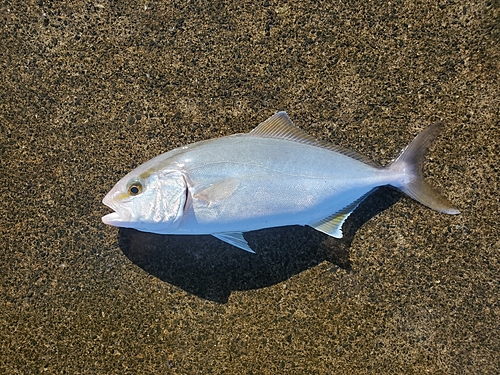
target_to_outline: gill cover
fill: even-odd
[[[168,224],[169,229],[178,227],[181,220],[182,220],[185,210],[188,205],[188,188],[186,180],[184,176],[180,171],[174,170],[161,171],[157,176],[158,181],[156,181],[154,195],[155,193],[155,203],[153,208],[154,212],[152,219],[153,223],[161,223]]]

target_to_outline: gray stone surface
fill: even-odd
[[[279,374],[375,373],[492,374],[499,370],[499,169],[500,27],[498,2],[245,1],[238,2],[204,1],[70,1],[65,5],[42,1],[4,1],[0,6],[0,133],[1,144],[0,305],[0,374],[62,373],[67,374]],[[251,233],[247,236],[259,254],[247,254],[210,237],[159,236],[106,227],[99,218],[110,211],[100,203],[104,194],[130,169],[162,152],[190,142],[247,131],[278,110],[286,110],[297,124],[315,137],[351,148],[383,163],[389,162],[423,127],[440,119],[449,125],[425,162],[425,176],[463,211],[459,216],[442,215],[388,190],[375,195],[348,224],[346,239],[334,240],[307,228],[283,228]]]

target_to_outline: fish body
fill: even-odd
[[[249,133],[240,134],[194,143],[163,154],[141,165],[121,179],[105,197],[103,203],[116,211],[103,217],[103,222],[114,226],[134,228],[141,231],[164,234],[209,234],[245,250],[253,252],[241,233],[265,228],[292,225],[308,225],[337,238],[342,238],[342,224],[366,196],[379,186],[392,185],[424,204],[444,213],[455,214],[459,211],[423,181],[420,172],[421,159],[441,128],[439,124],[427,128],[406,148],[395,162],[384,168],[352,151],[317,140],[295,126],[285,112],[278,112]]]

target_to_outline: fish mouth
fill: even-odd
[[[118,212],[113,212],[102,217],[102,219],[103,223],[114,226],[123,226],[126,222],[121,216]]]
[[[112,197],[109,193],[103,200],[103,204],[115,211],[106,215],[102,217],[102,222],[108,225],[119,227],[127,227],[130,222],[131,214],[125,209],[119,209],[113,202]]]

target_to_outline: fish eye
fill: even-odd
[[[134,196],[135,196],[141,193],[142,191],[142,184],[139,182],[134,182],[129,186],[128,191],[129,195]]]

